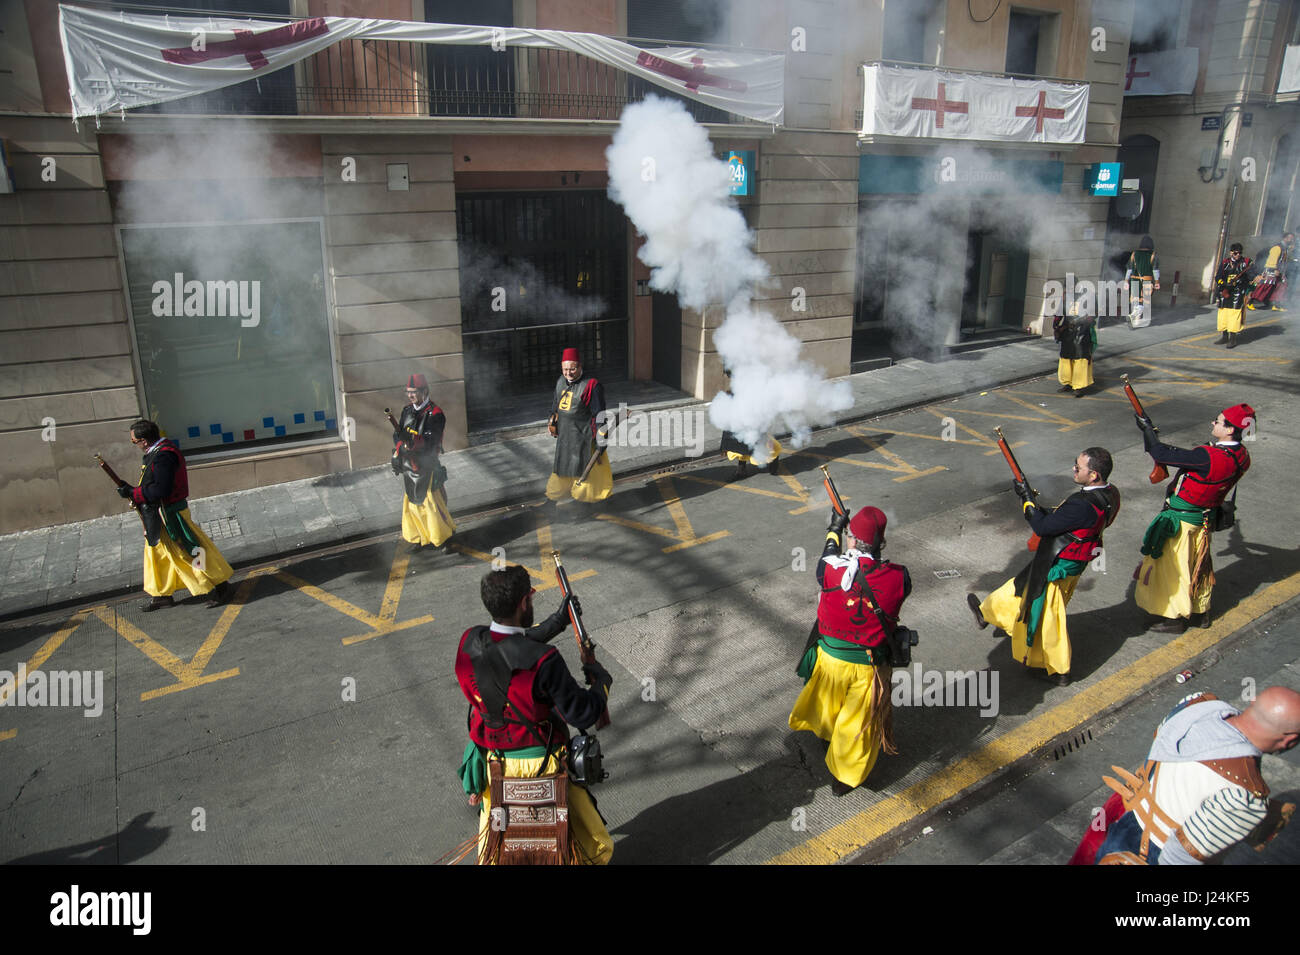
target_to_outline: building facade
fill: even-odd
[[[1249,257],[1277,242],[1283,231],[1296,228],[1295,184],[1300,155],[1300,3],[1237,0],[1166,0],[1141,7],[1135,17],[1133,48],[1126,71],[1130,88],[1124,100],[1120,158],[1142,182],[1143,209],[1136,217],[1111,220],[1108,248],[1119,253],[1143,233],[1153,236],[1162,266],[1162,290],[1156,294],[1156,305],[1169,302],[1176,278],[1180,300],[1208,301],[1216,266],[1230,242],[1242,242]]]
[[[14,192],[0,196],[0,533],[104,515],[119,506],[90,455],[133,466],[125,429],[136,416],[154,417],[183,447],[205,495],[378,465],[392,452],[383,409],[400,407],[406,376],[421,371],[448,417],[447,448],[489,440],[500,425],[543,419],[562,346],[576,343],[617,402],[620,382],[654,382],[706,400],[725,384],[711,336],[723,309],[690,310],[649,289],[635,230],[606,193],[605,153],[623,106],[658,88],[592,60],[553,50],[431,46],[393,40],[344,40],[286,69],[186,99],[73,122],[55,5],[29,0],[3,8],[14,69],[0,84],[0,129]],[[831,377],[906,355],[935,353],[1007,334],[1043,334],[1046,283],[1102,275],[1109,204],[1083,189],[1087,169],[1116,159],[1132,0],[1039,0],[1032,11],[993,3],[793,0],[765,4],[616,0],[198,0],[157,10],[178,17],[233,10],[289,23],[323,15],[527,27],[629,37],[633,43],[769,51],[784,56],[783,121],[774,126],[685,100],[723,160],[735,151],[753,157],[751,194],[737,199],[772,277],[758,297]],[[956,138],[957,121],[919,136],[865,130],[865,78],[874,63],[921,85],[954,74],[1004,83],[1009,73],[1045,84],[1044,96],[1088,95],[1081,142],[1052,142],[1047,98],[1018,107],[1050,132],[1028,140]]]

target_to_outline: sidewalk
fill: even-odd
[[[234,567],[275,559],[300,551],[398,531],[401,489],[387,465],[203,498],[191,497],[191,512]],[[0,619],[140,590],[142,585],[141,534],[138,518],[128,510],[119,515],[0,536]],[[1055,375],[1058,348],[1049,338],[965,351],[931,363],[910,358],[890,367],[850,376],[855,406],[839,423],[873,418],[904,409],[1035,377]],[[537,433],[445,454],[441,459],[448,472],[448,498],[454,515],[541,498],[552,463],[553,443],[539,419]],[[1157,310],[1152,326],[1134,330],[1119,319],[1103,319],[1095,361],[1099,387],[1109,384],[1108,360],[1146,346],[1214,330],[1213,311],[1207,306],[1186,304]],[[609,450],[615,476],[673,464],[687,459],[685,447],[614,447]],[[716,454],[721,433],[705,420],[704,455]],[[632,410],[664,415],[661,404]],[[708,402],[690,401],[684,407],[703,407]],[[607,396],[615,407],[620,397],[615,392]]]

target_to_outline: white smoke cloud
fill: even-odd
[[[731,394],[716,395],[709,413],[713,423],[753,447],[761,446],[768,432],[790,430],[795,447],[806,444],[812,427],[833,424],[837,413],[853,406],[848,382],[827,382],[823,369],[800,357],[801,343],[773,317],[752,307],[753,290],[769,276],[767,266],[753,251],[754,238],[730,196],[727,165],[714,156],[706,131],[677,103],[653,97],[624,109],[619,129],[606,153],[610,176],[609,190],[646,240],[638,255],[652,270],[650,284],[657,290],[675,293],[682,304],[699,310],[717,302],[726,306],[726,320],[714,333],[714,343],[725,366],[732,371]]]

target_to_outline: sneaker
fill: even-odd
[[[975,618],[978,629],[983,630],[989,626],[988,622],[983,616],[980,608],[981,602],[975,593],[968,593],[967,598],[967,603]]]

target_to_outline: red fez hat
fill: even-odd
[[[577,348],[571,347],[563,349],[562,356],[562,362],[574,361],[580,364],[579,352]]]
[[[1222,413],[1223,418],[1236,428],[1241,429],[1248,427],[1249,422],[1255,419],[1255,411],[1250,405],[1243,403],[1232,407],[1224,409]]]
[[[411,389],[428,391],[428,382],[423,374],[416,373],[411,375],[408,380],[407,388]]]
[[[861,509],[852,518],[849,525],[850,531],[854,537],[873,546],[877,546],[882,538],[886,527],[887,519],[884,513],[876,507],[867,506]]]

